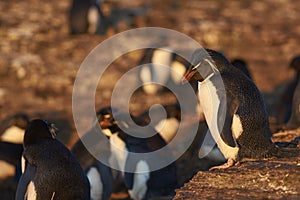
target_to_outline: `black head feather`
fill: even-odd
[[[58,129],[51,123],[45,120],[37,119],[31,121],[25,131],[24,140],[24,148],[26,145],[33,144],[34,144],[41,140],[46,139],[55,139],[56,134],[57,136]]]

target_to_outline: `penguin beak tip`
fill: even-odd
[[[181,80],[181,84],[185,84],[188,83],[189,80],[185,77],[184,76]]]

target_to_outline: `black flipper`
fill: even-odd
[[[224,142],[228,145],[232,147],[236,147],[237,143],[233,136],[232,129],[232,125],[234,113],[236,113],[239,103],[238,99],[234,97],[234,96],[228,89],[226,92],[226,100],[224,99],[224,95],[217,94],[220,100],[220,103],[218,113],[218,120],[222,120],[222,118],[224,122],[224,126],[222,127],[222,122],[218,122],[218,128],[221,134],[221,137]],[[220,92],[225,92],[223,91],[218,90],[218,94]]]
[[[26,162],[25,170],[20,179],[17,187],[16,196],[15,200],[23,200],[27,198],[24,198],[26,194],[27,190],[27,188],[30,182],[33,178],[35,174],[36,170],[35,166],[31,165],[30,163]]]

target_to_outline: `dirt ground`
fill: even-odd
[[[76,137],[72,113],[72,90],[77,71],[80,65],[89,52],[101,42],[119,32],[133,28],[151,26],[169,28],[185,34],[199,42],[202,46],[223,52],[230,60],[234,58],[242,58],[246,60],[255,83],[265,96],[271,119],[274,114],[275,103],[281,91],[280,87],[294,76],[294,72],[288,69],[289,62],[296,55],[300,54],[300,24],[299,1],[285,0],[242,1],[192,0],[168,0],[106,1],[103,6],[104,13],[108,15],[117,4],[120,9],[146,9],[146,13],[135,18],[129,23],[116,17],[116,26],[109,29],[106,35],[69,35],[67,15],[71,0],[63,1],[55,0],[49,1],[27,0],[23,1],[9,0],[0,0],[0,121],[13,114],[21,112],[27,113],[31,118],[45,118],[55,122],[62,133],[58,138],[71,147]],[[263,199],[298,199],[300,190],[299,157],[298,158],[267,161],[258,161],[247,163],[229,170],[216,172],[199,172],[190,183],[177,192],[176,199],[193,199],[197,198],[210,199],[250,199],[254,198]],[[95,108],[109,105],[113,83],[126,71],[135,66],[140,58],[139,54],[121,57],[110,66],[110,70],[107,76],[109,81],[101,88],[97,88]],[[143,112],[154,103],[172,103],[175,99],[161,96],[152,97],[141,95],[132,99],[132,113],[138,114]],[[16,184],[10,179],[1,182],[0,199],[13,199]],[[281,134],[273,139],[279,141],[290,141],[300,133]]]

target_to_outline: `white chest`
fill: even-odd
[[[220,115],[219,117],[219,113],[227,110],[220,110],[222,106],[226,106],[226,102],[221,102],[217,92],[223,92],[217,89],[214,83],[212,83],[208,77],[207,79],[202,82],[198,84],[198,93],[202,108],[209,128],[213,138],[222,153],[226,159],[232,158],[232,159],[236,160],[239,149],[238,147],[232,147],[226,144],[222,139],[220,135],[220,130],[222,130],[222,127],[218,128],[219,124],[217,123],[224,123],[225,119],[220,119]],[[238,116],[235,116],[233,120],[234,121],[231,128],[233,129],[234,139],[242,133],[242,129],[240,121]],[[222,116],[226,116],[224,113]],[[230,134],[229,132],[224,134]],[[225,96],[225,89],[224,94]]]

